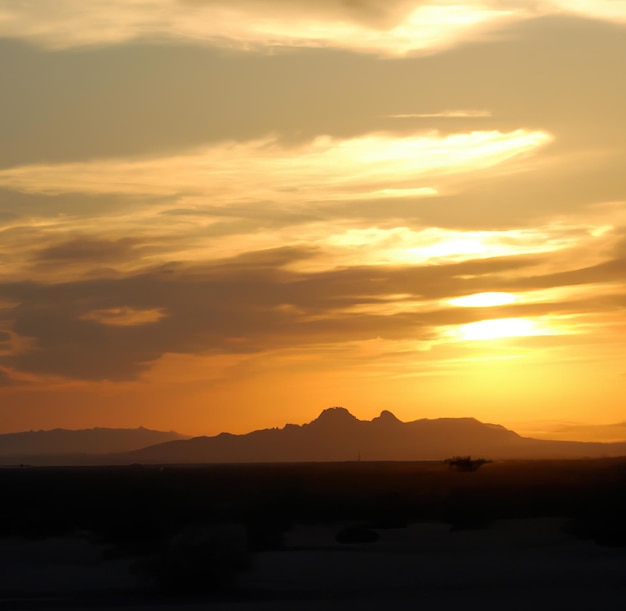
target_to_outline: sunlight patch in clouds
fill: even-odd
[[[449,303],[456,306],[465,307],[487,307],[507,305],[514,303],[518,300],[517,296],[509,293],[501,292],[484,292],[465,296],[449,300]]]
[[[551,334],[549,330],[540,328],[535,321],[525,318],[508,318],[504,319],[498,319],[486,320],[460,325],[457,332],[459,340],[464,341],[477,341],[491,340],[512,337],[522,337]]]
[[[445,328],[442,332],[441,337],[443,341],[462,342],[545,336],[578,336],[593,335],[598,339],[601,335],[598,331],[607,329],[611,321],[606,315],[603,322],[595,321],[595,315],[579,314],[569,315],[549,315],[529,317],[518,317],[486,319]],[[563,346],[556,345],[553,349],[562,350]]]
[[[571,247],[579,242],[581,236],[569,226],[559,226],[555,224],[537,228],[485,231],[468,231],[431,227],[420,230],[414,230],[407,227],[354,229],[349,229],[344,232],[331,235],[325,239],[320,235],[317,240],[323,240],[335,256],[341,256],[339,249],[344,250],[344,256],[352,263],[362,262],[368,264],[404,264],[408,265],[527,254],[543,252],[550,252]],[[352,249],[355,253],[356,260],[350,260],[349,253]],[[585,228],[579,228],[582,233]]]

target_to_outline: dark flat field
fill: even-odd
[[[339,463],[42,468],[0,468],[0,601],[5,609],[54,607],[149,608],[173,605],[200,606],[209,600],[215,609],[286,609],[295,601],[306,608],[375,608],[384,602],[403,609],[420,601],[446,608],[474,601],[482,607],[553,608],[565,600],[572,609],[594,600],[606,610],[626,592],[626,458],[586,460],[493,462],[472,473],[453,472],[443,463]]]

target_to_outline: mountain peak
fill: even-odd
[[[345,407],[335,406],[323,410],[316,420],[314,422],[334,423],[345,422],[353,422],[357,421],[357,418],[349,412]]]
[[[372,422],[387,423],[402,423],[391,411],[387,410],[383,410],[378,417],[374,418]]]

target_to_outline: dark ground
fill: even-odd
[[[529,608],[599,608],[608,609],[626,598],[626,458],[558,461],[508,461],[489,463],[472,473],[451,472],[443,463],[348,463],[40,468],[0,468],[0,607],[7,609],[32,608],[187,608],[256,609],[311,608],[412,608],[421,601],[428,608]]]

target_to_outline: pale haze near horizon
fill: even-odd
[[[593,440],[621,439],[626,385],[626,185],[624,180],[626,83],[621,77],[626,49],[626,2],[312,2],[187,0],[14,2],[0,0],[0,288],[0,433],[27,429],[143,426],[192,434],[236,433],[311,420],[325,407],[342,404],[362,420],[388,409],[402,419],[470,416],[537,436]]]

